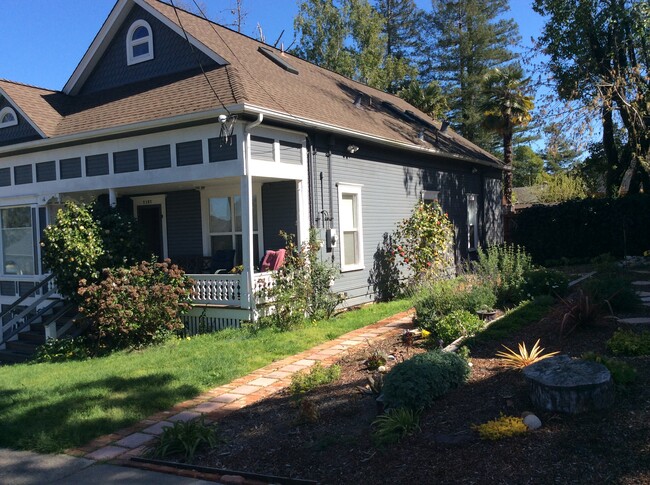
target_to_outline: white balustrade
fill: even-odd
[[[194,280],[194,284],[192,298],[193,303],[200,304],[239,306],[241,305],[241,293],[242,275],[238,274],[191,274],[187,275]],[[256,273],[253,279],[254,293],[258,294],[263,288],[267,288],[273,284],[273,272],[266,272],[264,273]]]

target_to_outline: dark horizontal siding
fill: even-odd
[[[227,142],[223,137],[208,139],[209,162],[219,162],[223,161],[234,160],[238,158],[238,151],[237,136],[233,135],[232,137],[229,137]]]
[[[295,182],[291,181],[287,182],[281,182],[267,183],[262,186],[262,203],[263,215],[264,249],[278,249],[285,246],[284,240],[279,234],[281,230],[291,234],[297,234],[297,195]]]
[[[274,140],[267,138],[255,136],[251,136],[250,140],[251,140],[250,146],[251,148],[251,158],[254,159],[266,161],[274,161]]]
[[[302,145],[294,143],[282,141],[280,143],[280,161],[284,163],[297,164],[299,165],[302,164]]]
[[[203,163],[202,142],[201,140],[185,142],[176,144],[177,166],[183,166],[194,165]]]
[[[59,161],[60,179],[66,179],[77,178],[81,177],[81,158],[77,157],[77,158],[64,159]]]
[[[113,155],[114,173],[122,173],[138,171],[139,169],[138,154],[138,150],[129,150],[127,151],[115,152]]]
[[[149,170],[165,168],[171,167],[171,149],[170,145],[161,145],[163,146],[150,147],[143,149],[144,165],[144,169]]]
[[[46,162],[41,162],[36,164],[36,178],[37,182],[41,182],[50,181],[56,180],[56,165],[55,161],[50,161]]]
[[[171,258],[176,257],[194,255],[203,255],[203,249],[201,207],[200,192],[192,190],[167,193],[166,204],[168,253]]]
[[[85,158],[86,168],[86,176],[90,177],[94,176],[107,175],[109,172],[109,167],[108,154],[99,154],[97,155],[88,156]]]
[[[11,172],[10,168],[3,168],[1,169],[0,170],[0,186],[10,186],[11,184]]]
[[[29,165],[14,166],[14,180],[16,185],[29,184],[33,182],[33,177],[32,164],[27,164]]]

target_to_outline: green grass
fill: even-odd
[[[163,345],[136,352],[120,352],[107,357],[78,362],[15,365],[0,367],[0,447],[48,452],[60,452],[71,447],[82,446],[93,438],[119,430],[209,389],[226,383],[274,361],[302,351],[347,332],[364,326],[409,308],[411,301],[403,300],[369,306],[363,309],[344,313],[331,320],[307,326],[291,332],[282,333],[269,329],[252,332],[244,330],[227,330],[186,340],[173,340]]]
[[[495,322],[486,329],[467,341],[467,345],[471,346],[472,342],[484,341],[497,341],[506,338],[514,332],[531,323],[536,322],[546,315],[555,302],[553,298],[549,296],[540,296],[532,300],[526,301],[508,312],[500,319]]]

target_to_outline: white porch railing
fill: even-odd
[[[191,298],[193,303],[198,304],[202,304],[232,306],[241,306],[241,302],[242,274],[189,274],[188,276],[194,280],[193,292]],[[263,273],[255,273],[253,279],[253,290],[256,295],[260,290],[273,284],[273,276],[272,272],[267,272]]]

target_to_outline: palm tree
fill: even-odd
[[[482,109],[485,115],[482,126],[503,135],[504,163],[507,170],[505,175],[504,188],[504,193],[506,204],[511,207],[512,201],[512,141],[515,127],[527,125],[531,118],[531,112],[534,107],[533,98],[526,94],[529,80],[523,77],[523,70],[520,65],[516,64],[502,69],[493,69],[485,76],[483,86],[484,98]]]

